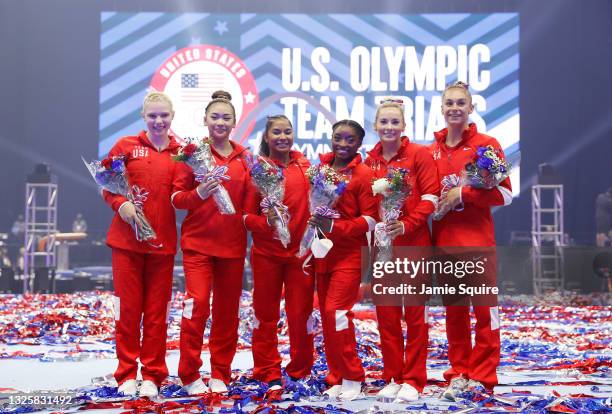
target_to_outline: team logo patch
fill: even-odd
[[[149,156],[149,148],[144,146],[135,146],[132,150],[132,158],[145,158]]]
[[[175,115],[171,130],[174,135],[181,139],[205,137],[209,134],[204,122],[205,107],[211,99],[211,94],[215,91],[221,89],[228,91],[232,96],[232,103],[236,110],[236,129],[240,127],[249,113],[259,102],[258,92],[254,78],[242,60],[227,50],[216,46],[203,44],[190,46],[179,50],[172,55],[156,70],[150,85],[152,89],[166,93],[173,100]],[[255,124],[255,119],[248,123],[244,136],[233,138],[240,142],[246,141]]]
[[[439,160],[441,159],[441,155],[440,150],[437,146],[432,155],[434,160]]]

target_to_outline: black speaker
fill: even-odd
[[[73,278],[71,277],[59,276],[55,278],[54,293],[70,293],[74,292],[73,282]]]
[[[34,271],[34,276],[33,293],[52,293],[53,280],[55,275],[55,269],[47,267],[37,267]]]
[[[91,291],[95,289],[95,284],[90,274],[84,275],[75,275],[72,280],[72,284],[73,292]]]
[[[14,277],[10,280],[11,286],[10,291],[15,294],[19,294],[23,293],[24,283],[22,278],[20,277],[16,278]]]
[[[0,270],[0,292],[5,293],[11,292],[14,282],[14,270],[9,267],[2,267]]]

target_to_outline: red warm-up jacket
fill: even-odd
[[[177,191],[172,194],[172,204],[179,209],[187,209],[188,213],[181,227],[181,250],[190,250],[205,255],[226,258],[238,258],[245,257],[246,249],[246,232],[243,222],[243,214],[246,201],[252,189],[248,172],[247,160],[248,152],[246,148],[230,140],[233,149],[232,153],[225,157],[221,155],[211,146],[212,153],[218,166],[226,165],[228,169],[227,174],[231,179],[220,182],[228,192],[233,203],[236,213],[231,215],[221,215],[212,195],[203,201],[195,189],[199,184],[195,179],[193,172],[186,164],[180,163],[177,181]]]
[[[156,233],[157,239],[150,243],[137,241],[132,227],[121,219],[118,213],[120,206],[128,200],[123,196],[104,191],[102,193],[104,199],[116,213],[113,219],[107,235],[107,245],[114,248],[118,248],[142,253],[165,254],[174,254],[176,250],[176,226],[175,211],[171,203],[171,195],[176,184],[176,163],[171,158],[180,146],[171,135],[168,147],[159,152],[148,138],[144,130],[137,135],[121,137],[109,152],[108,157],[124,155],[129,185],[136,186],[148,193],[143,208],[145,216]],[[157,245],[162,244],[159,248],[153,247],[153,244]]]
[[[465,208],[461,211],[450,211],[439,221],[433,221],[433,240],[436,246],[495,246],[494,227],[490,208],[493,206],[508,205],[512,202],[512,191],[509,176],[497,187],[490,189],[479,189],[468,186],[462,186],[461,199]],[[453,174],[460,176],[466,165],[474,161],[478,147],[491,145],[503,156],[502,148],[496,139],[483,133],[479,133],[475,124],[471,123],[463,133],[461,141],[455,147],[448,147],[445,143],[448,131],[444,129],[435,133],[435,141],[430,147],[431,152],[438,169],[438,173],[441,183],[444,178]]]
[[[412,189],[402,208],[402,214],[399,219],[404,224],[404,234],[396,237],[393,242],[394,245],[407,246],[431,246],[431,239],[427,222],[429,215],[433,213],[437,204],[439,192],[439,184],[436,166],[427,147],[411,143],[407,137],[402,137],[402,142],[397,154],[388,161],[383,158],[381,143],[376,144],[374,148],[368,152],[368,157],[365,162],[372,170],[376,180],[386,176],[389,168],[404,168],[409,170],[409,179]]]
[[[289,229],[291,240],[288,246],[284,248],[280,241],[274,237],[274,227],[268,225],[266,216],[262,214],[259,206],[262,197],[256,187],[247,203],[248,214],[244,217],[246,229],[252,232],[253,243],[252,248],[253,252],[264,255],[270,255],[280,257],[295,257],[298,251],[301,238],[307,225],[307,221],[310,216],[308,199],[308,195],[310,187],[308,179],[305,174],[311,163],[298,151],[291,151],[289,164],[285,167],[281,163],[268,159],[282,169],[285,178],[283,203],[287,206],[290,214]]]
[[[333,208],[340,214],[340,218],[333,220],[332,231],[324,235],[333,242],[333,247],[324,259],[315,259],[315,271],[320,272],[329,272],[342,269],[361,269],[362,248],[368,245],[366,233],[373,230],[378,217],[377,208],[377,200],[373,195],[371,187],[373,175],[371,169],[363,163],[361,155],[357,154],[353,160],[343,169],[338,172],[347,176],[351,180]],[[326,165],[332,165],[334,158],[334,153],[320,154],[320,163]]]

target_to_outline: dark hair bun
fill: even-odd
[[[345,125],[351,127],[359,138],[362,141],[365,136],[365,131],[363,127],[357,122],[353,120],[349,119],[343,119],[333,124],[332,129],[332,133],[339,127]]]
[[[222,90],[216,90],[212,95],[212,99],[224,99],[228,101],[231,101],[232,97],[230,93],[226,91]]]

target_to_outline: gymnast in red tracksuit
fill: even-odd
[[[221,182],[231,197],[236,213],[231,215],[221,215],[215,202],[211,196],[218,188],[220,181],[209,176],[199,184],[190,169],[181,163],[184,172],[178,182],[178,191],[172,195],[172,204],[179,209],[187,209],[188,213],[181,227],[181,244],[186,284],[186,294],[183,306],[180,337],[180,355],[178,374],[187,392],[192,395],[209,391],[198,372],[202,364],[201,355],[205,325],[211,312],[210,299],[212,290],[212,324],[209,342],[211,357],[211,377],[208,384],[212,392],[227,393],[227,385],[231,378],[231,364],[237,348],[239,316],[239,308],[246,251],[246,232],[242,218],[250,184],[247,166],[247,149],[228,139],[235,125],[236,117],[230,94],[224,91],[216,91],[206,108],[204,121],[208,128],[212,142],[211,146],[217,165],[229,167],[226,174],[231,178]]]
[[[160,92],[151,92],[144,99],[142,113],[147,129],[134,136],[123,137],[110,149],[109,157],[124,155],[129,185],[136,185],[149,194],[143,204],[144,213],[157,235],[157,239],[150,243],[137,241],[131,225],[140,222],[134,205],[123,196],[104,191],[103,197],[116,213],[114,217],[107,236],[107,243],[112,249],[113,282],[115,291],[116,349],[119,365],[114,375],[120,391],[129,396],[154,397],[158,395],[158,388],[168,374],[165,358],[166,348],[167,314],[170,305],[176,236],[175,212],[170,201],[175,175],[175,162],[170,158],[180,146],[168,132],[174,115],[171,99]],[[138,359],[142,365],[141,373],[143,381],[139,389],[136,381],[138,369]],[[141,318],[143,326],[141,342]]]
[[[472,348],[469,306],[446,306],[446,330],[448,342],[448,354],[451,367],[443,376],[451,382],[443,395],[448,399],[453,400],[465,390],[491,391],[497,383],[496,369],[500,358],[500,339],[498,306],[479,306],[473,303],[476,320],[475,344]],[[509,177],[498,186],[491,189],[479,189],[468,186],[454,187],[440,198],[439,207],[441,211],[449,211],[441,220],[433,222],[432,235],[435,246],[465,246],[488,247],[495,246],[495,241],[492,214],[490,210],[492,206],[509,205],[513,199]],[[503,152],[497,140],[478,131],[475,124],[467,122],[469,115],[473,110],[472,99],[466,83],[456,82],[445,89],[442,100],[442,113],[448,127],[435,134],[435,141],[430,148],[442,183],[454,174],[459,175],[466,165],[472,161],[479,146],[493,145],[503,157]],[[495,267],[495,259],[493,255],[493,262],[488,265],[494,273]]]
[[[251,202],[251,214],[245,215],[245,225],[252,234],[251,263],[254,281],[253,305],[256,319],[252,340],[252,349],[254,362],[253,377],[258,380],[267,382],[271,388],[281,386],[281,360],[278,350],[277,329],[281,296],[284,288],[285,303],[290,343],[290,361],[286,368],[286,374],[295,379],[310,375],[313,362],[312,314],[314,289],[314,278],[312,274],[305,274],[302,268],[304,260],[296,257],[302,235],[305,229],[310,215],[308,202],[309,182],[305,174],[310,164],[301,152],[291,150],[294,138],[292,125],[288,118],[283,115],[268,117],[261,143],[260,155],[268,157],[269,162],[275,163],[282,171],[285,178],[283,204],[288,207],[290,242],[286,249],[274,235],[274,228],[269,220],[275,217],[273,210],[262,211],[260,206],[261,198],[259,192],[254,193]]]
[[[380,138],[380,142],[369,152],[365,164],[372,168],[376,179],[386,176],[389,168],[403,168],[408,170],[412,189],[402,208],[402,213],[399,219],[389,221],[386,230],[390,236],[394,237],[393,246],[424,246],[423,254],[432,244],[427,220],[437,206],[439,190],[438,176],[434,162],[427,148],[410,142],[402,133],[405,128],[404,113],[401,102],[393,100],[385,100],[378,106],[375,118],[374,127]],[[376,308],[384,367],[383,377],[388,385],[379,392],[379,396],[410,401],[417,400],[427,381],[426,365],[428,341],[428,323],[427,306],[418,306],[417,302],[407,301],[402,305],[391,306],[381,305]],[[405,344],[401,325],[402,315],[407,324],[407,339]]]
[[[327,383],[331,386],[325,393],[329,396],[352,400],[360,394],[365,375],[357,350],[353,321],[353,313],[351,309],[358,299],[361,278],[362,248],[367,246],[366,233],[373,230],[376,223],[377,211],[377,202],[371,191],[372,177],[371,169],[364,164],[358,150],[365,135],[363,127],[353,120],[342,120],[333,125],[332,143],[332,152],[320,155],[320,163],[329,165],[338,172],[351,179],[345,191],[339,198],[334,208],[340,214],[340,218],[332,219],[314,216],[309,219],[310,223],[319,227],[332,242],[333,246],[325,258],[314,260],[326,355],[328,367]]]

